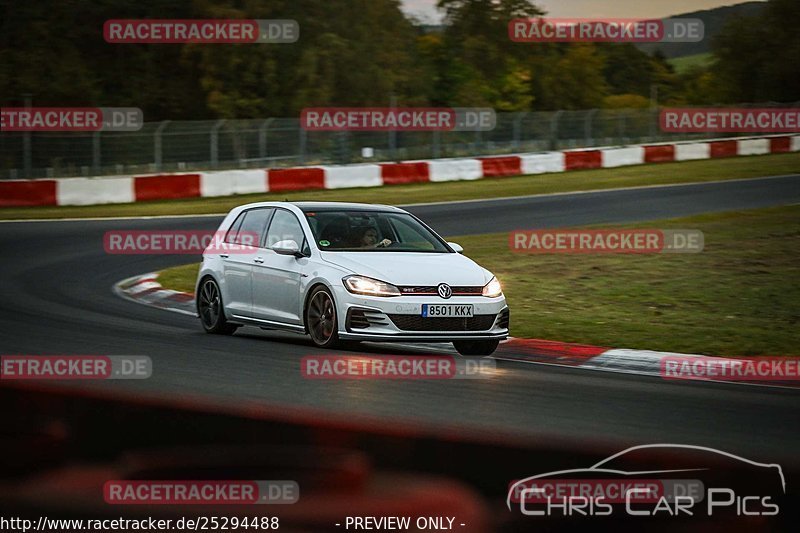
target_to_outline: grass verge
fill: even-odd
[[[621,187],[699,182],[800,173],[800,153],[766,155],[636,166],[481,180],[391,186],[391,190],[384,187],[300,191],[296,192],[243,195],[213,198],[203,198],[91,206],[0,208],[0,219],[31,219],[176,215],[225,213],[236,206],[255,201],[309,200],[401,204],[450,201],[517,196],[536,194],[605,189]]]
[[[506,233],[452,238],[464,246],[466,255],[492,271],[502,280],[512,313],[511,334],[517,337],[540,338],[597,345],[716,355],[800,355],[800,207],[794,206],[706,215],[619,227],[695,228],[705,233],[705,251],[697,254],[611,255],[597,254],[526,255],[510,252]],[[165,287],[192,292],[198,266],[193,264],[164,270],[159,279]]]

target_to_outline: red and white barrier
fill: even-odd
[[[372,164],[360,164],[357,165],[327,166],[323,167],[325,175],[325,189],[331,189],[357,187],[374,187],[383,185],[380,166]]]
[[[57,180],[57,205],[86,205],[116,203],[130,203],[135,201],[134,179],[130,177],[106,177],[101,178],[74,178]]]
[[[645,164],[645,149],[641,146],[626,147],[602,150],[602,168],[612,168],[622,166]]]
[[[267,171],[260,169],[252,170],[232,170],[202,173],[200,185],[201,196],[205,197],[226,196],[240,194],[263,193],[268,192],[268,188]]]
[[[245,194],[320,189],[332,189],[449,181],[561,172],[573,170],[622,167],[623,166],[800,151],[800,135],[782,135],[755,138],[711,140],[600,148],[498,156],[335,166],[320,166],[276,169],[232,170],[125,177],[67,178],[39,180],[18,180],[0,181],[0,207],[21,206],[89,205],[198,197],[213,197]]]
[[[710,147],[708,143],[687,143],[683,144],[675,144],[675,161],[684,161],[693,160],[710,159]]]
[[[546,152],[548,153],[521,155],[521,169],[523,174],[559,173],[565,171],[565,157],[563,152]]]
[[[738,146],[738,155],[746,156],[747,155],[758,155],[769,154],[771,151],[771,146],[770,139],[749,139],[745,140],[739,141]]]
[[[430,181],[436,182],[479,179],[483,177],[483,167],[481,161],[477,159],[442,159],[428,161]]]
[[[672,380],[696,380],[788,388],[800,388],[797,358],[783,357],[775,365],[771,357],[723,357],[618,348],[611,348],[536,339],[513,338],[501,344],[493,358],[528,363],[559,365],[591,370],[652,376]]]

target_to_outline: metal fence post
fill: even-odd
[[[306,156],[307,142],[307,133],[305,129],[298,122],[299,134],[299,160],[300,164],[305,163]]]
[[[219,131],[226,121],[224,118],[216,122],[212,128],[210,134],[210,162],[212,168],[217,168],[219,161]]]
[[[595,114],[600,110],[597,109],[592,109],[587,112],[584,122],[584,130],[585,140],[586,146],[594,146],[593,127],[593,118]]]
[[[28,179],[32,178],[32,133],[28,131],[23,132],[23,171],[24,177]],[[32,94],[24,94],[24,106],[26,110],[30,109],[32,106]]]
[[[557,150],[558,146],[559,120],[563,113],[563,109],[555,112],[551,120],[550,129],[550,138],[551,150]]]
[[[267,140],[268,133],[268,129],[270,124],[275,118],[269,118],[264,120],[262,124],[259,128],[259,159],[266,159],[267,155],[268,139]]]
[[[390,153],[390,159],[395,160],[397,159],[397,133],[394,129],[388,132],[389,151]]]
[[[101,137],[100,139],[101,131],[94,131],[92,138],[92,170],[93,174],[97,175],[100,173],[101,159]]]
[[[156,171],[161,171],[163,164],[162,141],[162,134],[164,130],[169,124],[171,121],[167,120],[161,122],[154,132],[154,165]]]
[[[513,122],[513,136],[512,145],[515,149],[519,148],[521,140],[521,125],[522,121],[528,113],[526,112],[518,112]]]
[[[388,133],[388,140],[390,155],[391,160],[397,160],[397,132],[394,130],[390,130]],[[393,111],[397,106],[397,98],[394,94],[390,94],[390,107]]]
[[[441,134],[440,130],[434,130],[432,138],[433,150],[433,157],[436,158],[440,157],[440,140]]]

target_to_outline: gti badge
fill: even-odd
[[[444,299],[449,299],[452,295],[452,289],[447,283],[442,283],[437,286],[437,292],[440,297]]]

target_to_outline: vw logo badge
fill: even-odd
[[[452,289],[447,283],[442,283],[437,286],[437,292],[440,297],[444,299],[449,299],[452,295]]]

